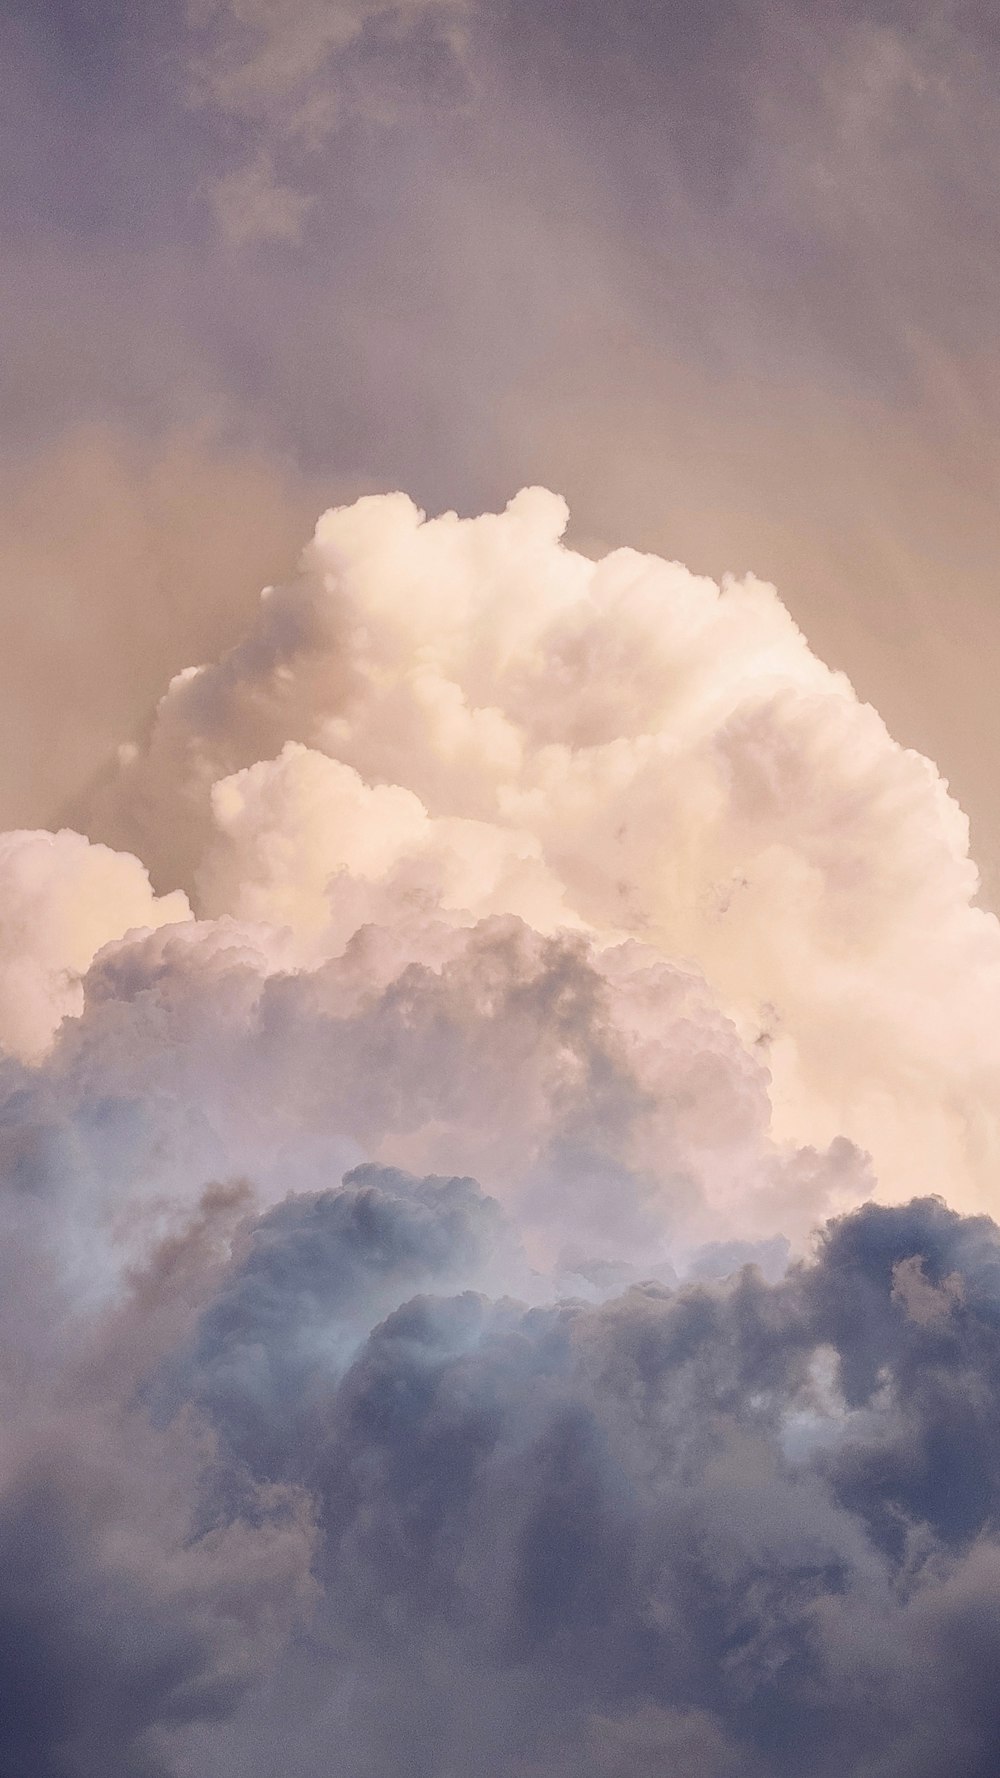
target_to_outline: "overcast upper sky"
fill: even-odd
[[[0,810],[5,823],[51,822],[72,809],[111,748],[135,732],[166,675],[236,636],[261,583],[287,570],[322,506],[359,490],[402,487],[431,509],[483,510],[536,480],[567,494],[583,547],[629,540],[715,573],[751,568],[774,581],[821,655],[846,669],[900,737],[935,756],[972,817],[974,849],[990,875],[1000,869],[1000,790],[991,764],[1000,736],[991,666],[999,647],[997,483],[1000,110],[992,7],[960,4],[592,0],[176,0],[8,0],[0,26],[2,202],[0,564],[5,629]]]

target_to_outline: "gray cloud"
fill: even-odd
[[[362,1672],[357,1692],[345,1704],[346,1770],[431,1773],[480,1763],[505,1774],[574,1769],[605,1775],[684,1753],[694,1771],[817,1774],[856,1771],[944,1773],[958,1750],[969,1772],[989,1772],[996,1713],[979,1680],[996,1656],[990,1614],[978,1615],[996,1584],[997,1553],[990,1540],[997,1458],[990,1370],[996,1333],[997,1232],[925,1202],[898,1211],[865,1210],[830,1231],[816,1259],[773,1288],[751,1272],[715,1290],[639,1290],[599,1309],[493,1307],[477,1298],[419,1299],[386,1320],[330,1400],[326,1446],[303,1453],[322,1508],[327,1635]],[[892,1267],[917,1252],[932,1275],[962,1267],[969,1300],[948,1332],[914,1324],[892,1300]],[[812,1450],[786,1457],[782,1444],[792,1415],[812,1417]],[[289,1769],[306,1772],[319,1754],[306,1725]],[[833,1378],[825,1399],[816,1391],[815,1362],[829,1353]],[[955,1464],[978,1481],[973,1494],[953,1488]]]
[[[398,1303],[401,1293],[498,1276],[505,1260],[510,1278],[518,1274],[517,1245],[495,1201],[485,1198],[471,1179],[420,1179],[368,1164],[347,1174],[340,1189],[284,1201],[254,1225],[224,1285],[202,1315],[189,1353],[181,1358],[171,1380],[168,1400],[193,1400],[223,1431],[227,1442],[253,1473],[281,1472],[291,1448],[314,1439],[332,1377],[344,1370],[371,1328]]]
[[[241,1199],[217,1194],[183,1240],[164,1250],[114,1311],[77,1318],[59,1339],[47,1389],[74,1399],[40,1446],[35,1401],[30,1464],[4,1473],[0,1527],[7,1558],[0,1674],[17,1708],[5,1714],[4,1759],[11,1772],[259,1773],[430,1774],[476,1767],[523,1778],[656,1772],[671,1757],[696,1774],[823,1778],[845,1770],[936,1778],[955,1767],[986,1778],[993,1757],[998,1446],[995,1387],[1000,1236],[991,1221],[960,1218],[933,1199],[894,1209],[867,1207],[828,1227],[812,1257],[771,1286],[752,1267],[716,1285],[638,1286],[599,1305],[408,1294],[419,1277],[461,1281],[503,1254],[502,1220],[470,1181],[422,1181],[368,1167],[336,1189],[293,1197],[219,1241]],[[948,1316],[913,1318],[893,1282],[918,1264],[929,1289],[951,1285]]]
[[[0,1366],[5,1432],[0,1478],[0,1533],[4,1578],[0,1603],[0,1762],[12,1775],[93,1778],[112,1769],[134,1778],[148,1778],[176,1770],[166,1748],[171,1734],[193,1720],[230,1714],[240,1692],[256,1681],[315,1598],[310,1567],[315,1541],[310,1500],[300,1489],[238,1485],[224,1498],[217,1484],[212,1434],[182,1416],[158,1432],[135,1395],[136,1383],[193,1321],[219,1258],[215,1249],[239,1196],[211,1191],[185,1231],[110,1312],[83,1310],[53,1252],[48,1215],[15,1193],[8,1175],[4,1209],[5,1280]]]

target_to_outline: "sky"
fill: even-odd
[[[991,10],[975,5],[534,0],[8,1],[0,17],[0,304],[0,1741],[3,1778],[923,1778],[995,1778],[1000,1577],[1000,791],[997,787],[997,186],[1000,116]]]
[[[974,822],[976,856],[990,883],[1000,868],[994,746],[997,371],[995,192],[1000,122],[991,64],[992,8],[972,5],[676,4],[374,4],[303,0],[157,5],[7,2],[1,27],[5,78],[0,215],[4,249],[0,558],[8,599],[33,610],[4,662],[2,808],[11,823],[60,820],[118,744],[132,738],[165,676],[235,640],[257,586],[289,570],[318,510],[340,497],[401,487],[429,510],[498,508],[523,484],[541,483],[566,495],[583,548],[631,543],[714,575],[751,570],[774,583],[823,658],[845,669],[902,740],[936,759]],[[38,713],[41,672],[58,681],[57,712]]]

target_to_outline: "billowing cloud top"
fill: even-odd
[[[775,1136],[821,1147],[843,1134],[873,1154],[885,1195],[946,1187],[958,1203],[987,1206],[997,1146],[992,1113],[1000,1054],[1000,927],[975,904],[965,820],[929,762],[895,745],[876,714],[812,655],[772,588],[751,579],[717,586],[675,564],[622,549],[595,563],[560,543],[568,513],[557,496],[529,488],[497,516],[425,520],[405,496],[373,497],[323,516],[293,585],[265,592],[254,631],[222,660],[178,676],[162,700],[147,744],[124,764],[96,817],[100,833],[141,856],[165,888],[185,887],[200,915],[283,929],[279,964],[320,965],[367,925],[394,932],[385,959],[436,962],[446,927],[514,915],[543,935],[577,932],[606,970],[609,947],[641,943],[650,969],[665,959],[699,973],[770,1079]]]
[[[1000,926],[977,906],[964,818],[929,762],[899,748],[845,680],[817,661],[769,585],[710,581],[625,549],[596,562],[564,546],[565,503],[528,488],[499,515],[428,520],[400,494],[324,514],[292,585],[265,591],[254,628],[230,654],[178,676],[93,803],[90,835],[13,833],[0,839],[0,1095],[7,1440],[0,1500],[7,1711],[0,1765],[13,1774],[408,1774],[617,1775],[986,1773],[995,1727],[989,1695],[1000,1551],[992,1541],[1000,1235],[942,1205],[988,1211],[997,1155]]]

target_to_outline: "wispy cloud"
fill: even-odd
[[[272,155],[262,150],[254,160],[206,184],[206,190],[224,239],[230,246],[241,247],[266,240],[296,243],[301,240],[304,221],[316,198],[276,179]]]
[[[264,239],[298,241],[313,194],[275,178],[274,156],[281,151],[305,183],[309,178],[308,158],[320,148],[347,114],[389,121],[407,84],[393,78],[393,64],[412,61],[417,49],[440,63],[458,66],[467,51],[464,22],[468,0],[260,0],[189,0],[190,57],[188,65],[189,99],[235,127],[251,128],[261,145],[252,158],[210,184],[210,194],[225,240],[237,246]]]

